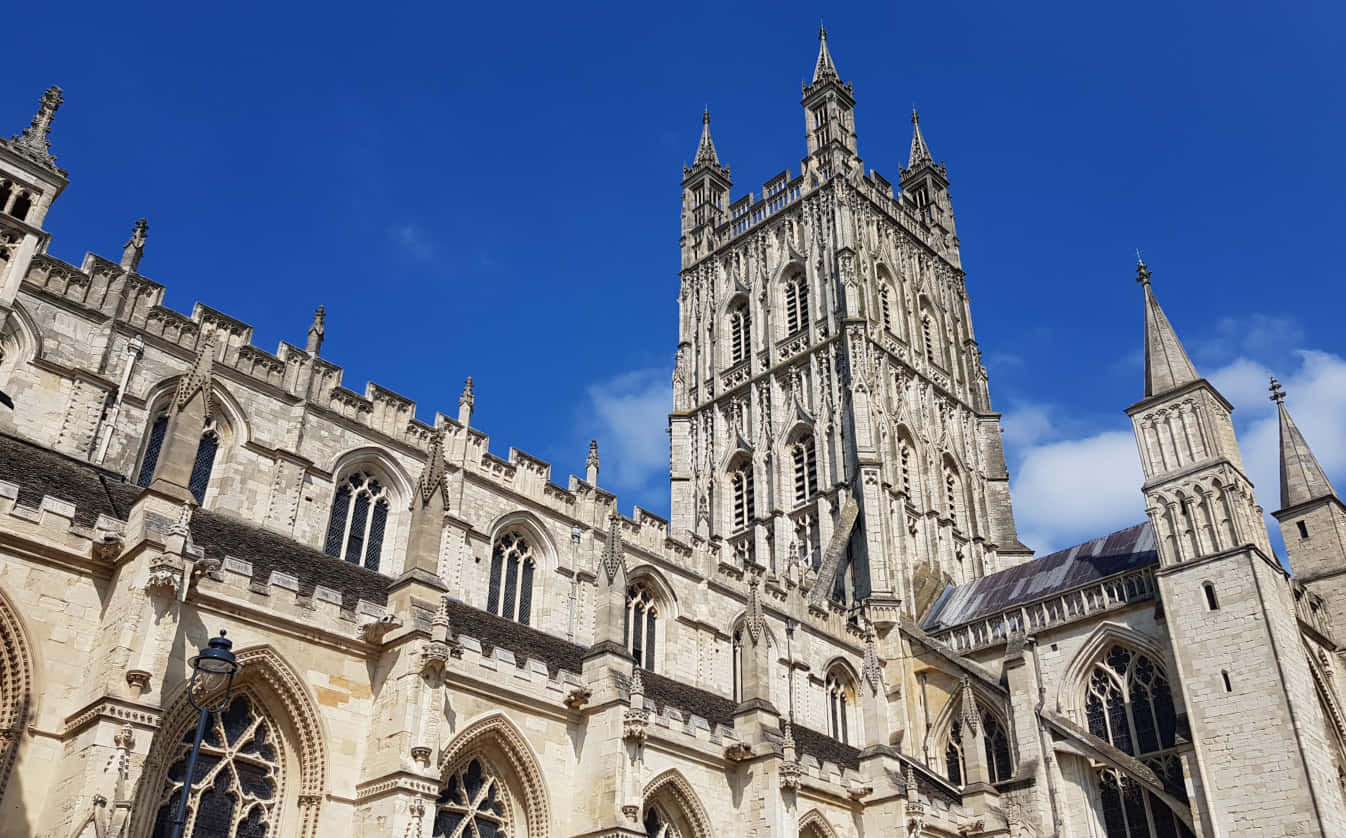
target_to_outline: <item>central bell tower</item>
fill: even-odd
[[[1016,537],[997,413],[991,411],[986,373],[976,344],[943,166],[934,164],[918,125],[904,177],[914,191],[897,190],[877,172],[864,173],[855,129],[853,88],[837,71],[824,29],[811,81],[802,86],[808,148],[798,177],[787,170],[766,181],[760,192],[730,200],[731,178],[713,143],[706,113],[694,163],[684,170],[678,341],[670,422],[673,532],[718,546],[722,562],[799,581],[815,604],[866,605],[878,623],[921,614],[947,583],[968,581],[1031,556]]]

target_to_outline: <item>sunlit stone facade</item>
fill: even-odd
[[[469,379],[454,414],[421,421],[413,401],[372,383],[356,393],[322,351],[325,317],[319,308],[302,342],[257,349],[249,325],[199,303],[188,316],[161,306],[165,288],[139,272],[150,230],[137,223],[117,262],[91,254],[78,267],[48,256],[47,216],[68,181],[49,150],[60,90],[47,91],[28,130],[0,144],[0,388],[14,405],[0,408],[0,836],[162,836],[184,792],[191,836],[680,836],[1344,836],[1342,666],[1335,639],[1346,576],[1346,510],[1281,402],[1281,520],[1294,578],[1274,558],[1223,397],[1194,371],[1141,266],[1147,371],[1143,398],[1132,407],[1150,521],[1040,559],[1017,539],[999,430],[976,340],[945,165],[935,163],[918,122],[897,188],[860,161],[853,87],[839,75],[824,38],[802,101],[808,141],[801,170],[769,179],[760,194],[736,197],[705,120],[694,163],[683,172],[679,324],[670,419],[671,517],[624,512],[600,483],[600,451],[591,445],[581,477],[555,482],[550,465],[515,448],[501,459],[471,422],[475,399]],[[187,784],[182,761],[197,720],[186,693],[192,654],[223,628],[243,665],[224,710],[210,719],[199,769]]]

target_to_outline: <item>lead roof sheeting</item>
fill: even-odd
[[[1147,521],[959,586],[947,587],[922,625],[928,631],[935,631],[979,619],[1018,604],[1036,600],[1116,574],[1141,568],[1157,562],[1153,532]]]

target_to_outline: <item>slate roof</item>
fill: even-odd
[[[1012,606],[1047,597],[1115,574],[1138,569],[1157,563],[1156,543],[1150,524],[1146,522],[1022,564],[959,586],[949,586],[938,599],[923,623],[925,631],[937,631],[993,614]]]

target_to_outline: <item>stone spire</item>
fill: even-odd
[[[315,311],[312,323],[307,334],[306,350],[311,356],[318,357],[325,335],[325,306],[319,305]]]
[[[586,481],[592,485],[596,485],[600,464],[598,452],[598,446],[596,440],[591,440],[587,457],[586,458]]]
[[[909,155],[908,169],[914,169],[918,164],[925,163],[933,164],[933,158],[920,128],[918,110],[913,106],[911,120],[913,127],[913,133]]]
[[[1281,508],[1285,509],[1336,494],[1323,469],[1309,447],[1285,405],[1285,394],[1276,378],[1272,377],[1270,381],[1271,398],[1277,405],[1279,415]]]
[[[61,88],[53,85],[46,90],[39,102],[39,107],[30,124],[20,135],[10,137],[11,149],[30,159],[55,170],[55,158],[50,152],[50,128],[56,112],[63,101]]]
[[[827,43],[827,33],[825,27],[820,25],[819,34],[819,51],[811,83],[815,85],[822,81],[829,80],[840,81],[840,77],[829,51]]]
[[[719,168],[720,164],[710,131],[710,114],[707,106],[703,113],[703,128],[694,160],[694,167],[704,165]]]
[[[1146,398],[1165,393],[1196,381],[1200,378],[1178,337],[1155,297],[1150,282],[1151,274],[1143,260],[1137,260],[1137,281],[1143,285],[1145,300],[1145,383],[1144,394]]]
[[[130,238],[124,246],[120,267],[128,272],[136,272],[144,251],[147,238],[148,227],[146,218],[141,218],[135,224]]]

